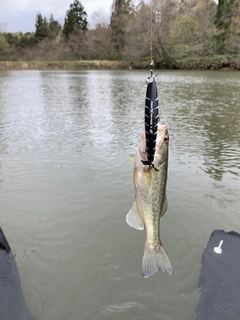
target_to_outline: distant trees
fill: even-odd
[[[153,45],[155,53],[158,57],[158,60],[161,66],[172,68],[176,68],[176,64],[175,60],[171,51],[172,49],[172,45],[171,41],[170,32],[173,26],[173,23],[176,19],[177,12],[178,6],[178,0],[172,0],[166,1],[162,0],[160,1],[152,0],[152,7],[153,13],[152,15],[154,20],[153,23]]]
[[[111,40],[111,28],[108,22],[108,18],[105,13],[103,9],[99,9],[93,13],[91,17],[91,19],[95,24],[95,28],[91,30],[88,31],[88,41],[89,59],[112,59],[113,55],[113,44]]]
[[[6,39],[3,34],[0,33],[0,60],[7,60],[9,53],[10,52],[9,45]]]
[[[216,10],[216,3],[212,0],[200,0],[202,1],[194,0],[182,0],[179,6],[178,12],[170,30],[171,30],[171,37],[173,44],[174,49],[177,56],[183,56],[196,55],[200,56],[206,54],[213,54],[215,47],[214,40],[215,28],[213,23]]]
[[[219,0],[218,2],[217,11],[215,16],[215,20],[214,22],[216,27],[218,31],[216,36],[217,46],[218,53],[224,53],[226,50],[226,42],[225,42],[229,31],[230,19],[230,2],[227,0]]]
[[[112,59],[125,59],[131,64],[137,63],[143,66],[149,65],[151,53],[151,42],[155,67],[162,67],[173,68],[177,67],[177,62],[189,59],[196,60],[202,57],[214,56],[222,61],[226,60],[217,57],[219,53],[227,56],[240,54],[240,0],[219,0],[217,4],[215,0],[151,0],[147,1],[127,0],[112,0],[112,9],[109,23],[103,10],[96,11],[92,18],[95,22],[95,27],[88,31],[87,13],[79,0],[71,0],[73,1],[66,13],[63,28],[51,13],[49,18],[43,16],[40,12],[36,14],[35,33],[10,33],[0,32],[0,59],[27,60],[35,59],[44,60]],[[136,1],[140,4],[135,5]]]
[[[73,4],[70,5],[70,9],[67,11],[63,28],[63,33],[67,38],[74,30],[74,28],[77,32],[79,30],[87,30],[88,23],[87,20],[87,14],[82,5],[78,0],[75,0]]]
[[[170,49],[171,49],[170,31],[176,14],[178,4],[176,0],[166,1],[162,0],[160,1],[152,0],[149,5],[142,3],[137,7],[137,12],[128,24],[126,40],[126,44],[124,52],[126,57],[128,57],[132,60],[138,60],[147,57],[146,65],[150,63],[151,49],[151,42],[152,44],[152,53],[156,64],[167,67],[174,68],[176,67],[176,63],[171,55]]]
[[[151,10],[149,6],[143,3],[138,7],[137,14],[134,15],[130,21],[129,21],[125,30],[126,32],[125,44],[123,54],[124,54],[124,58],[130,60],[131,63],[138,61],[141,61],[145,56],[149,57],[147,62],[149,65],[150,53],[150,48],[151,40],[150,36],[151,18]]]
[[[37,42],[36,37],[35,39],[34,34],[28,32],[29,33],[22,34],[21,32],[17,38],[15,35],[14,39],[15,47],[26,48],[28,48],[34,46]]]
[[[21,56],[25,49],[29,49],[35,46],[37,42],[35,37],[33,33],[28,33],[22,34],[21,32],[17,34],[6,33],[0,34],[0,38],[4,38],[4,42],[0,40],[0,60],[17,60]],[[4,54],[2,53],[5,52]],[[4,55],[4,59],[3,58]]]
[[[82,5],[78,0],[74,0],[74,2],[70,5],[70,9],[66,13],[65,21],[62,32],[63,36],[64,36],[62,40],[65,44],[63,49],[62,54],[65,59],[73,60],[88,59],[89,55],[89,43],[86,35],[88,24],[87,18],[87,14]]]
[[[228,52],[239,53],[240,45],[239,46],[240,36],[240,5],[239,0],[219,0],[218,3],[217,10],[214,23],[217,29],[216,41],[218,53],[224,53]]]
[[[131,18],[134,14],[135,10],[134,4],[133,4],[132,0],[114,0],[113,3],[112,7],[112,11],[110,23],[111,31],[111,40],[113,44],[113,48],[116,56],[120,59],[125,45],[126,37],[126,28]]]
[[[104,24],[97,24],[94,30],[90,30],[88,34],[89,42],[88,49],[89,47],[89,58],[94,59],[112,59],[113,55],[113,45],[111,39],[111,30],[110,26],[107,25],[103,23]]]
[[[36,17],[36,21],[35,28],[36,26],[35,34],[35,38],[39,41],[46,39],[47,37],[50,39],[54,39],[57,37],[61,30],[61,26],[59,22],[56,20],[54,18],[53,14],[50,15],[49,22],[46,17],[43,17],[41,13],[38,13]]]
[[[46,17],[43,17],[41,13],[38,13],[36,17],[36,21],[35,26],[36,27],[35,32],[35,36],[37,40],[42,40],[47,37],[48,33],[48,22]]]
[[[62,28],[60,24],[56,19],[55,21],[53,14],[51,14],[49,19],[48,28],[48,38],[52,40],[56,39],[60,33]]]
[[[231,19],[229,27],[229,34],[228,38],[226,42],[226,46],[227,46],[229,52],[235,54],[240,53],[240,2],[236,0],[232,3],[232,10]]]

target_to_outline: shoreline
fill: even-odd
[[[98,70],[102,70],[107,69],[112,70],[131,69],[127,62],[111,61],[105,60],[99,61],[81,60],[79,61],[0,61],[0,71],[13,70]]]
[[[146,69],[150,66],[145,62],[138,62],[135,64],[131,64],[126,61],[95,60],[81,60],[77,61],[0,61],[0,71],[15,70],[121,70],[142,69]],[[219,56],[220,57],[210,57],[194,59],[195,58],[189,58],[176,61],[178,66],[175,70],[220,70],[227,71],[231,70],[240,71],[240,57],[232,57],[228,58]],[[156,69],[160,69],[171,70],[160,66],[156,66]]]

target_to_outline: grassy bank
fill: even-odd
[[[178,59],[177,62],[179,68],[182,69],[188,69],[192,70],[193,69],[214,70],[240,70],[240,56],[238,55],[214,55],[216,56],[197,57],[199,58],[194,57],[190,57],[182,59]]]
[[[144,59],[143,61],[127,62],[129,61],[113,61],[105,60],[99,61],[95,60],[91,61],[84,60],[80,61],[0,61],[0,70],[87,70],[91,69],[94,70],[101,69],[110,70],[133,69],[142,69],[149,68],[148,60]],[[214,55],[216,56],[198,57],[190,57],[179,59],[175,59],[177,67],[177,69],[190,70],[196,69],[205,70],[240,70],[240,55]],[[160,62],[155,63],[155,67],[162,69],[167,69],[163,61],[158,61]]]
[[[97,69],[128,69],[129,67],[128,62],[118,61],[109,61],[105,60],[101,61],[88,61],[84,60],[82,61],[0,61],[0,70],[74,70]]]
[[[240,70],[240,55],[216,55],[212,56],[198,57],[193,57],[175,58],[174,60],[176,65],[175,69],[190,70]],[[150,57],[148,60],[144,59],[144,60],[133,63],[132,68],[143,69],[149,66]],[[155,63],[155,68],[160,69],[168,69],[165,61],[161,60]]]

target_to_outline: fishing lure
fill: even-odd
[[[145,128],[146,148],[147,160],[141,160],[144,165],[148,165],[151,168],[155,168],[153,169],[158,170],[154,167],[153,160],[154,162],[154,157],[156,142],[159,117],[158,108],[159,110],[158,101],[158,96],[156,83],[155,78],[155,74],[154,76],[151,71],[151,76],[150,76],[146,79],[147,85],[145,105]]]

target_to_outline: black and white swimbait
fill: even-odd
[[[151,168],[155,168],[153,163],[156,144],[157,133],[159,118],[158,108],[159,110],[158,101],[158,97],[157,88],[155,80],[155,75],[151,75],[146,79],[147,85],[145,105],[145,130],[146,144],[146,148],[147,160],[142,160],[143,165],[147,165]]]

